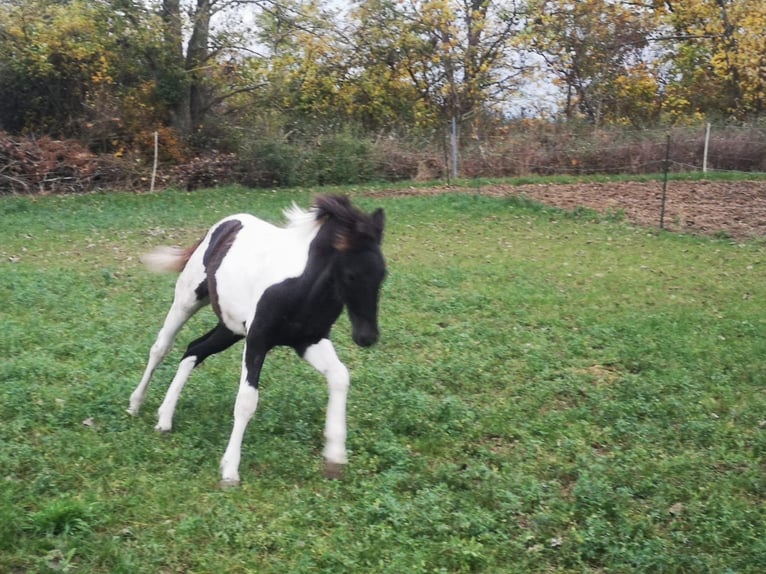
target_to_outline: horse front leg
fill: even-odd
[[[347,454],[345,445],[347,432],[346,427],[346,406],[350,377],[349,372],[345,365],[340,361],[332,344],[328,339],[323,339],[318,343],[307,348],[303,354],[303,358],[326,378],[329,392],[325,427],[325,445],[323,453],[325,460],[325,474],[328,478],[335,479],[341,478],[347,461]]]
[[[236,486],[240,484],[239,468],[241,456],[241,450],[244,434],[248,424],[256,410],[259,398],[258,381],[265,356],[265,353],[256,353],[250,350],[250,346],[247,343],[243,355],[243,361],[241,377],[234,409],[234,423],[228,444],[221,461],[221,484],[223,488]]]

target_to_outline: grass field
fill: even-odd
[[[337,324],[333,338],[353,377],[349,401],[349,465],[344,481],[324,481],[320,471],[325,392],[323,379],[285,349],[271,355],[263,372],[261,402],[245,438],[240,489],[219,490],[218,464],[230,432],[240,362],[238,349],[208,360],[190,381],[179,403],[173,433],[163,437],[154,432],[155,413],[185,345],[213,324],[211,312],[200,313],[181,334],[178,345],[156,375],[142,414],[133,419],[124,411],[171,298],[174,277],[148,274],[136,257],[156,244],[190,244],[221,215],[246,210],[279,222],[281,209],[293,200],[308,204],[310,191],[271,192],[229,189],[202,192],[0,199],[0,572],[167,573],[327,573],[765,572],[766,563],[766,246],[659,233],[600,218],[582,209],[573,216],[523,201],[462,195],[358,200],[365,208],[386,207],[385,247],[390,274],[383,291],[380,344],[368,350],[352,346],[345,316]]]

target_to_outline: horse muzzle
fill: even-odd
[[[352,333],[352,339],[354,343],[361,347],[370,347],[378,341],[379,337],[379,332],[377,328],[366,328],[364,329],[354,329]]]

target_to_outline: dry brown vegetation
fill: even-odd
[[[312,185],[407,180],[431,181],[444,179],[448,167],[445,150],[432,146],[417,147],[389,139],[368,143],[346,138],[312,149],[286,145],[262,145],[263,153],[236,154],[213,151],[173,163],[160,162],[155,188],[174,187],[192,190],[234,184],[256,187],[277,187],[281,184]],[[666,146],[665,132],[631,133],[612,131],[591,131],[588,136],[540,127],[499,137],[485,145],[473,140],[460,155],[462,175],[471,178],[563,174],[634,174],[657,173],[663,169]],[[113,190],[148,191],[152,167],[151,158],[132,155],[96,154],[74,140],[57,140],[50,138],[16,138],[0,133],[0,194],[50,194]],[[670,181],[663,224],[666,229],[703,234],[725,233],[736,238],[763,237],[766,232],[766,181]],[[573,183],[562,185],[482,185],[481,193],[525,196],[543,203],[567,209],[582,207],[619,216],[641,225],[659,226],[662,188],[658,181],[647,182]],[[766,171],[766,139],[759,130],[730,129],[718,131],[710,141],[709,166],[717,170]],[[705,135],[699,130],[678,130],[671,134],[670,171],[689,171],[701,166]],[[450,188],[440,186],[392,192],[397,193],[440,193]]]

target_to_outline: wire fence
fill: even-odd
[[[766,129],[750,127],[717,127],[708,125],[699,127],[649,130],[571,130],[550,128],[527,132],[516,132],[481,140],[474,138],[461,148],[457,173],[467,177],[485,177],[543,175],[646,174],[661,173],[667,168],[672,172],[766,172]]]
[[[265,136],[254,128],[244,134],[233,152],[204,151],[191,156],[183,163],[155,160],[164,145],[161,134],[153,148],[121,157],[94,154],[75,142],[60,142],[50,138],[18,139],[0,133],[0,194],[62,193],[117,189],[148,190],[155,187],[184,187],[191,189],[236,183],[252,187],[275,187],[336,185],[409,180],[447,182],[454,178],[496,178],[544,175],[639,175],[672,172],[742,172],[763,174],[766,170],[766,127],[703,126],[649,130],[620,128],[598,129],[531,121],[521,121],[502,130],[495,129],[491,136],[475,135],[468,129],[453,132],[450,125],[441,133],[422,136],[360,136],[350,133],[306,135],[291,139]]]
[[[289,141],[265,137],[255,131],[245,137],[238,158],[240,183],[256,187],[304,186],[409,180],[450,182],[454,178],[497,178],[542,175],[611,175],[656,174],[668,169],[673,172],[708,171],[766,172],[766,129],[758,127],[697,127],[651,130],[572,128],[564,124],[522,121],[503,130],[495,130],[491,136],[476,136],[466,127],[461,132],[451,123],[439,134],[416,138],[405,136],[359,137],[347,133],[308,135]],[[668,136],[671,142],[668,158],[666,152]]]

